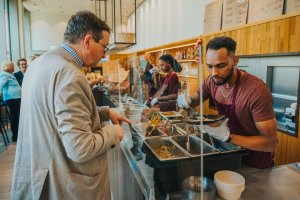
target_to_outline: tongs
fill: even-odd
[[[147,130],[150,126],[151,127],[152,124],[154,124],[153,128],[148,136],[152,136],[150,135],[152,134],[155,129],[156,131],[157,126],[161,119],[161,116],[157,115],[147,126],[146,128]]]

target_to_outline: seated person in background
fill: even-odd
[[[91,67],[82,67],[82,69],[81,70],[84,75],[84,77],[85,75],[87,79],[91,88],[96,84],[98,84],[102,82],[103,80],[103,78],[99,73],[100,77],[95,74],[87,74],[91,72]],[[91,76],[92,75],[94,76]]]
[[[163,72],[168,74],[161,80],[159,89],[153,97],[153,99],[151,102],[151,106],[155,108],[161,108],[159,109],[163,112],[168,111],[176,111],[176,105],[177,101],[176,101],[178,94],[178,88],[179,80],[177,74],[174,72],[179,72],[183,71],[181,66],[176,60],[173,56],[166,54],[162,55],[159,59],[159,65]]]
[[[3,93],[3,99],[6,105],[9,107],[10,115],[11,130],[13,134],[12,139],[13,143],[17,141],[18,134],[19,120],[20,111],[21,97],[21,88],[15,77],[11,74],[14,72],[14,65],[12,62],[6,61],[7,62],[3,62],[2,67],[3,72],[0,75],[0,90],[1,96]]]
[[[17,62],[17,64],[20,69],[20,71],[13,74],[13,75],[16,79],[20,86],[22,87],[22,84],[25,72],[26,72],[27,66],[27,62],[25,58],[20,58]]]

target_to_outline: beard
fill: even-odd
[[[212,79],[216,85],[220,86],[226,84],[224,83],[228,82],[228,80],[232,77],[234,70],[234,66],[232,66],[232,68],[226,78],[215,76],[211,77],[214,79]],[[215,82],[214,78],[223,79],[223,82],[219,83]]]

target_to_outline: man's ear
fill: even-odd
[[[86,49],[87,50],[91,49],[90,48],[90,43],[93,38],[92,37],[89,33],[88,35],[86,35],[83,41],[84,42],[84,46]]]
[[[234,66],[237,66],[239,62],[239,57],[238,56],[234,56],[233,61]]]

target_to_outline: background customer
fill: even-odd
[[[16,79],[12,74],[14,71],[14,65],[12,62],[6,61],[7,62],[3,62],[2,67],[3,72],[0,75],[0,93],[3,94],[3,99],[5,103],[9,108],[10,114],[11,130],[13,134],[12,138],[13,142],[17,141],[19,122],[20,107],[21,99],[21,88]]]
[[[27,62],[25,58],[22,58],[17,61],[17,65],[20,69],[20,71],[13,74],[21,87],[22,87],[22,83],[23,81],[24,75],[27,69]]]

